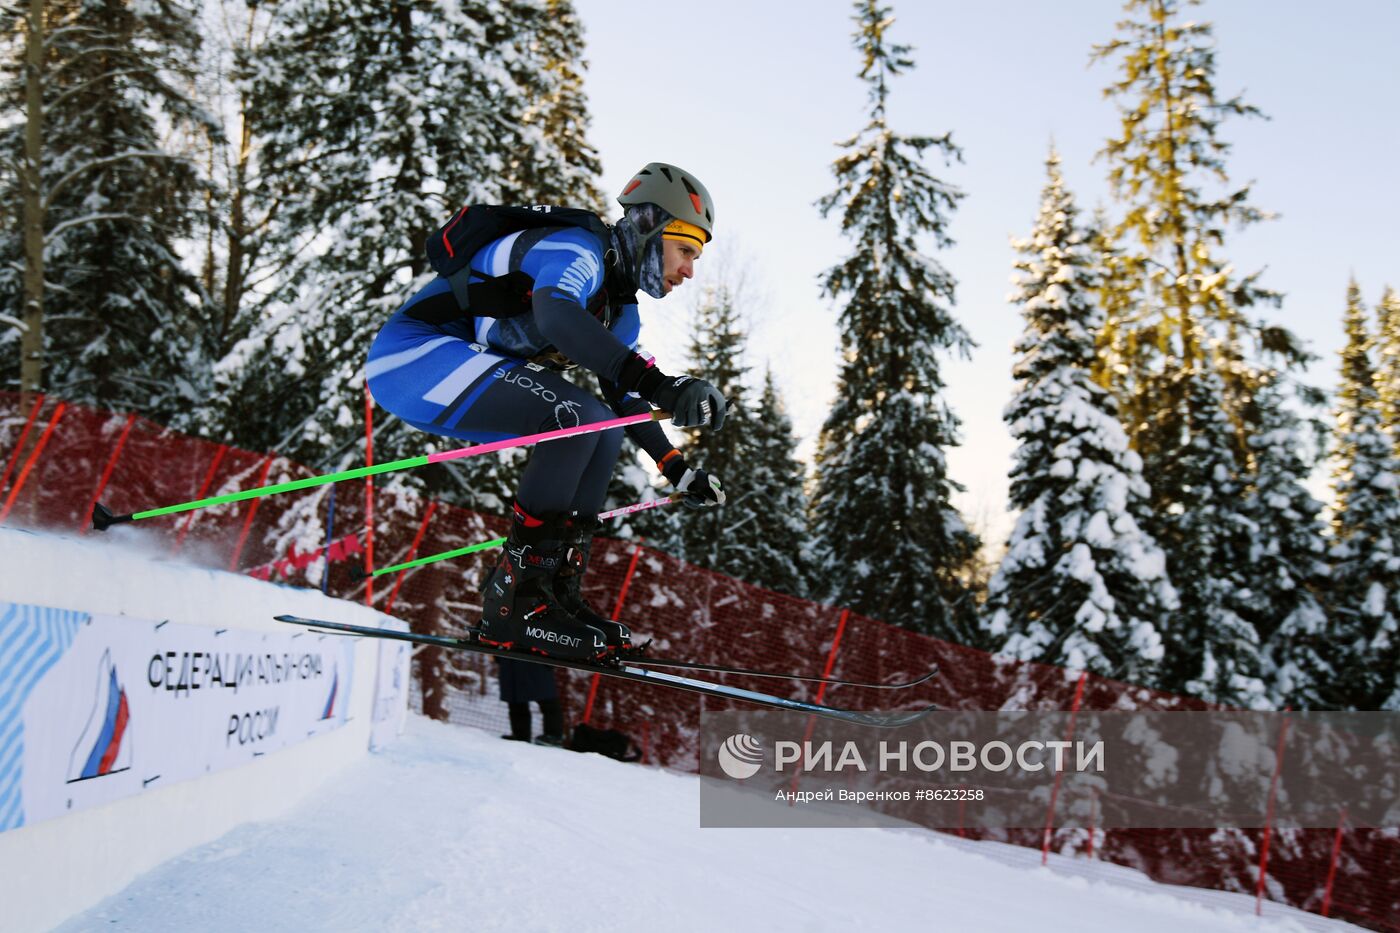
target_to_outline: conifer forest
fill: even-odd
[[[843,252],[827,255],[810,299],[836,319],[836,377],[819,431],[799,435],[782,372],[803,362],[753,346],[749,327],[764,301],[737,249],[721,253],[685,290],[686,358],[660,362],[710,381],[734,404],[723,432],[671,431],[689,460],[724,478],[728,504],[705,512],[660,508],[632,516],[608,533],[637,537],[688,562],[764,587],[832,604],[953,642],[1247,709],[1400,710],[1400,291],[1339,279],[1327,316],[1344,350],[1325,359],[1279,320],[1288,301],[1265,268],[1241,267],[1235,244],[1248,228],[1277,221],[1232,167],[1232,133],[1267,116],[1268,105],[1220,76],[1232,49],[1212,31],[1212,1],[1133,0],[1109,7],[1093,47],[1054,51],[1088,67],[1115,117],[1098,128],[1092,166],[1110,196],[1099,202],[1071,189],[1062,148],[1028,121],[1021,158],[1035,163],[1043,185],[1012,245],[1011,289],[1003,309],[964,308],[953,247],[1004,250],[960,235],[959,212],[982,193],[956,182],[958,166],[984,157],[941,121],[938,100],[901,100],[902,83],[944,40],[906,34],[898,0],[856,0],[828,25],[850,51],[834,68],[864,100],[862,113],[825,112],[832,149],[810,153],[829,183],[794,226],[839,229]],[[389,315],[433,277],[422,244],[462,204],[558,204],[614,217],[587,85],[590,24],[570,0],[6,0],[0,21],[0,390],[142,415],[189,435],[287,456],[321,472],[357,466],[363,454],[366,350]],[[991,535],[957,506],[962,484],[947,460],[965,428],[947,393],[952,361],[978,360],[968,316],[991,312],[1019,317],[1003,427],[1015,446],[1009,472],[1010,533]],[[479,512],[506,515],[525,457],[519,450],[386,481]],[[381,413],[373,428],[376,460],[412,457],[460,446]],[[629,440],[608,496],[615,507],[667,493]],[[729,144],[734,161],[760,159],[764,141],[740,138]],[[1391,269],[1357,271],[1400,280],[1400,250]],[[726,194],[711,182],[723,227]]]

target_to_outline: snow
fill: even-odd
[[[919,828],[702,830],[698,825],[699,777],[501,740],[494,734],[412,717],[400,742],[345,764],[289,750],[263,758],[262,765],[297,768],[296,780],[266,793],[273,819],[253,820],[166,861],[58,928],[66,933],[102,929],[151,931],[408,930],[759,930],[934,929],[991,931],[1058,930],[1210,931],[1340,929],[1348,927],[1266,902],[1264,921],[1253,917],[1253,897],[1156,884],[1130,869],[1089,859],[1052,855],[1048,871],[1034,849],[968,841]],[[176,605],[191,617],[218,611],[262,618],[258,599],[309,612],[322,595],[181,564],[137,527],[118,527],[99,538],[81,539],[0,529],[0,551],[17,573],[6,578],[5,598],[143,615]],[[199,821],[204,814],[176,805],[161,816],[168,829]],[[73,869],[74,854],[66,849],[61,861],[33,865],[40,878]],[[369,610],[343,602],[348,619]],[[128,852],[133,840],[116,838],[110,844]]]
[[[1380,619],[1385,613],[1387,591],[1381,582],[1375,581],[1368,587],[1366,597],[1362,606],[1362,612],[1367,616]]]
[[[501,741],[492,734],[413,717],[401,742],[342,771],[323,791],[276,823],[252,823],[152,871],[129,888],[59,928],[64,933],[97,929],[182,930],[570,930],[763,930],[932,929],[989,931],[1060,930],[1209,931],[1344,929],[1348,926],[1267,904],[1265,919],[1252,917],[1253,897],[1156,886],[1128,868],[1053,856],[1053,871],[1038,867],[1039,853],[911,829],[780,830],[702,830],[697,826],[698,778],[586,755]]]

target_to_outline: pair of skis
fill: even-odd
[[[923,684],[935,676],[936,670],[906,683],[882,684],[764,671],[671,659],[640,656],[623,658],[613,662],[596,662],[561,659],[503,649],[482,643],[471,636],[464,638],[387,630],[285,614],[274,617],[279,621],[326,633],[396,640],[499,657],[505,657],[675,689],[718,698],[744,701],[768,708],[809,714],[845,723],[883,728],[895,728],[916,722],[938,708],[935,704],[914,711],[885,713],[859,711],[788,698],[667,672],[664,668],[716,674],[817,682],[833,686],[848,686],[886,690],[903,690]]]

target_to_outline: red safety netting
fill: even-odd
[[[1205,709],[1202,702],[1043,665],[1014,662],[709,572],[634,542],[599,540],[584,592],[595,608],[630,625],[640,641],[651,637],[653,654],[819,675],[886,682],[913,679],[937,664],[938,678],[897,695],[903,709],[935,703],[958,709]],[[8,525],[86,534],[94,500],[120,514],[312,475],[310,470],[273,454],[245,451],[171,432],[145,419],[44,400],[22,407],[19,395],[0,392],[0,512]],[[1351,829],[1340,814],[1337,829],[1272,831],[1262,887],[1259,882],[1264,846],[1263,830],[951,831],[1127,865],[1161,881],[1243,892],[1383,930],[1400,930],[1400,831]],[[114,545],[141,547],[156,557],[239,571],[364,602],[367,586],[350,572],[366,564],[365,485],[351,482],[125,524],[106,532]],[[728,708],[713,699],[573,672],[558,673],[567,720],[623,730],[639,744],[645,763],[697,771],[700,712]],[[488,551],[374,579],[373,604],[409,621],[414,631],[460,633],[479,613],[478,583],[495,554]],[[374,559],[386,566],[504,535],[506,521],[381,488],[374,497]],[[477,656],[424,647],[415,653],[415,702],[427,716],[505,732],[505,706],[497,700],[494,661]],[[797,682],[779,687],[788,695],[856,708],[890,708],[890,693]],[[735,677],[734,685],[772,691],[776,682]]]

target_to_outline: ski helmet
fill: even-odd
[[[673,164],[653,162],[647,164],[630,180],[617,200],[625,207],[637,204],[653,203],[659,206],[674,219],[699,228],[707,241],[712,238],[714,209],[713,202],[706,188],[693,176]]]

